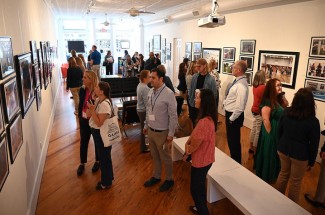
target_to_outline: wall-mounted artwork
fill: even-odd
[[[306,77],[309,78],[311,78],[325,80],[325,59],[308,58],[307,70]]]
[[[239,56],[239,59],[242,60],[246,61],[247,65],[247,71],[253,71],[254,63],[254,56]]]
[[[9,165],[7,153],[7,141],[5,135],[3,135],[0,140],[0,193],[5,182],[7,177],[9,174]]]
[[[229,75],[232,75],[232,67],[234,63],[234,61],[223,61],[223,62],[222,66],[223,65],[222,69],[223,67],[222,73]]]
[[[42,42],[41,40],[40,45],[41,55],[42,61],[41,59],[42,63],[47,63],[47,47],[46,42]]]
[[[186,42],[185,45],[185,53],[192,53],[192,43],[190,42]]]
[[[2,79],[14,72],[14,65],[13,54],[11,37],[0,37],[0,79]]]
[[[309,56],[312,57],[325,57],[325,37],[312,37],[311,40]]]
[[[162,38],[161,43],[161,63],[165,64],[166,62],[166,38]]]
[[[192,45],[193,43],[192,52],[192,60],[195,61],[199,59],[200,58],[202,58],[202,42],[193,42]]]
[[[264,70],[267,76],[267,80],[274,78],[278,78],[281,82],[283,87],[294,89],[295,88],[297,72],[299,59],[299,52],[290,52],[276,51],[272,51],[260,50],[259,53],[258,69]]]
[[[42,103],[42,100],[40,87],[37,87],[35,90],[36,99],[37,111],[39,111]]]
[[[30,49],[32,56],[32,64],[38,64],[38,60],[37,47],[36,41],[31,41],[29,42],[30,44]]]
[[[153,49],[156,50],[161,50],[161,35],[154,35],[153,38]]]
[[[252,86],[252,82],[253,74],[252,72],[247,72],[245,73],[248,85],[248,86]]]
[[[121,39],[120,44],[121,49],[129,49],[130,47],[130,41],[122,41]]]
[[[234,47],[223,47],[223,61],[235,61],[235,56],[236,48]]]
[[[219,72],[220,72],[221,62],[221,48],[203,48],[203,58],[207,60],[208,64],[209,63],[211,59],[215,59],[217,63],[217,67],[215,69]]]
[[[171,60],[171,43],[168,43],[166,46],[166,58],[167,60]]]
[[[254,55],[255,53],[256,40],[241,40],[240,43],[240,54],[243,55]]]
[[[305,87],[309,87],[313,89],[312,94],[313,92],[314,99],[320,101],[324,102],[325,100],[325,83],[317,80],[306,79],[305,82]]]
[[[35,88],[39,86],[40,84],[40,78],[41,80],[39,69],[38,64],[35,64],[31,67],[33,67],[33,71],[32,75],[33,79],[33,87]]]
[[[6,122],[9,123],[13,118],[19,110],[19,102],[18,89],[16,77],[13,77],[6,82],[1,85],[1,95],[4,109],[3,107],[3,109]]]
[[[31,60],[31,52],[15,56],[16,64],[17,80],[20,97],[20,102],[22,113],[22,117],[24,118],[28,111],[35,97],[33,85],[33,72]]]
[[[16,158],[19,151],[23,143],[22,119],[20,114],[16,116],[12,123],[11,122],[7,128],[7,133],[9,149],[10,153],[11,163],[14,163],[14,161]]]
[[[4,119],[3,111],[2,106],[3,108],[2,104],[2,102],[3,104],[2,99],[0,95],[0,135],[2,134],[5,129],[4,124],[5,126]],[[5,106],[4,108],[6,108]]]

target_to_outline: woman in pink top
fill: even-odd
[[[263,70],[258,70],[255,75],[254,77],[253,84],[253,93],[254,97],[253,104],[251,110],[254,118],[253,125],[250,135],[250,146],[249,153],[255,153],[259,137],[259,135],[261,128],[262,121],[262,117],[260,113],[260,106],[264,92],[265,88],[266,78],[265,71]]]
[[[190,188],[192,197],[195,203],[195,206],[190,206],[190,210],[193,212],[197,212],[201,215],[205,215],[209,213],[206,203],[206,190],[205,186],[206,176],[208,171],[212,165],[215,160],[215,134],[217,126],[216,109],[216,105],[215,98],[212,91],[209,89],[202,89],[197,91],[195,97],[195,106],[199,111],[197,120],[197,124],[191,135],[188,140],[185,146],[185,152],[184,159],[186,159],[190,154],[192,159],[191,176],[191,183]]]

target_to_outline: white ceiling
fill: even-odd
[[[44,0],[58,18],[71,18],[75,19],[94,18],[105,20],[105,12],[110,21],[120,19],[125,19],[132,18],[126,12],[132,7],[144,11],[149,11],[157,14],[141,14],[137,17],[131,19],[141,19],[144,23],[168,17],[170,20],[195,18],[192,12],[196,11],[200,12],[197,18],[207,15],[211,13],[212,0]],[[219,7],[218,11],[220,14],[224,14],[267,7],[269,7],[313,0],[218,0]]]

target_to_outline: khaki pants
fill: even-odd
[[[261,128],[262,123],[263,119],[262,121],[262,116],[258,114],[259,115],[253,115],[254,118],[253,125],[252,129],[250,133],[250,143],[253,143],[253,146],[256,147],[257,147],[259,136]]]
[[[319,178],[316,192],[315,199],[318,202],[325,203],[325,161],[323,160],[322,159],[321,165]]]
[[[160,132],[155,132],[148,128],[149,147],[153,160],[154,167],[153,172],[153,177],[160,179],[161,179],[162,167],[162,162],[163,162],[165,166],[166,176],[166,180],[173,180],[173,165],[171,157],[171,151],[167,148],[169,147],[164,147],[165,142],[168,135],[168,130]]]
[[[101,80],[100,67],[100,65],[92,65],[91,67],[92,71],[96,73],[99,81]]]
[[[307,169],[308,161],[302,161],[291,158],[280,152],[278,152],[281,163],[281,170],[278,177],[275,187],[278,190],[282,193],[285,194],[285,193],[289,179],[290,183],[288,191],[288,197],[292,200],[297,203],[299,200],[299,196],[301,187],[301,183],[306,170]]]
[[[79,93],[80,87],[75,87],[77,88],[70,88],[70,90],[72,94],[74,102],[75,108],[75,113],[78,113],[79,99]]]

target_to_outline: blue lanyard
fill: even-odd
[[[166,85],[164,87],[159,93],[154,102],[154,104],[152,104],[153,96],[152,98],[153,94],[152,93],[151,98],[152,112],[153,112],[154,107],[157,100],[163,90],[165,89]]]
[[[236,83],[242,79],[246,78],[247,77],[243,77],[237,80],[235,79],[231,86],[229,88],[227,92],[226,96],[229,94],[230,90]]]

